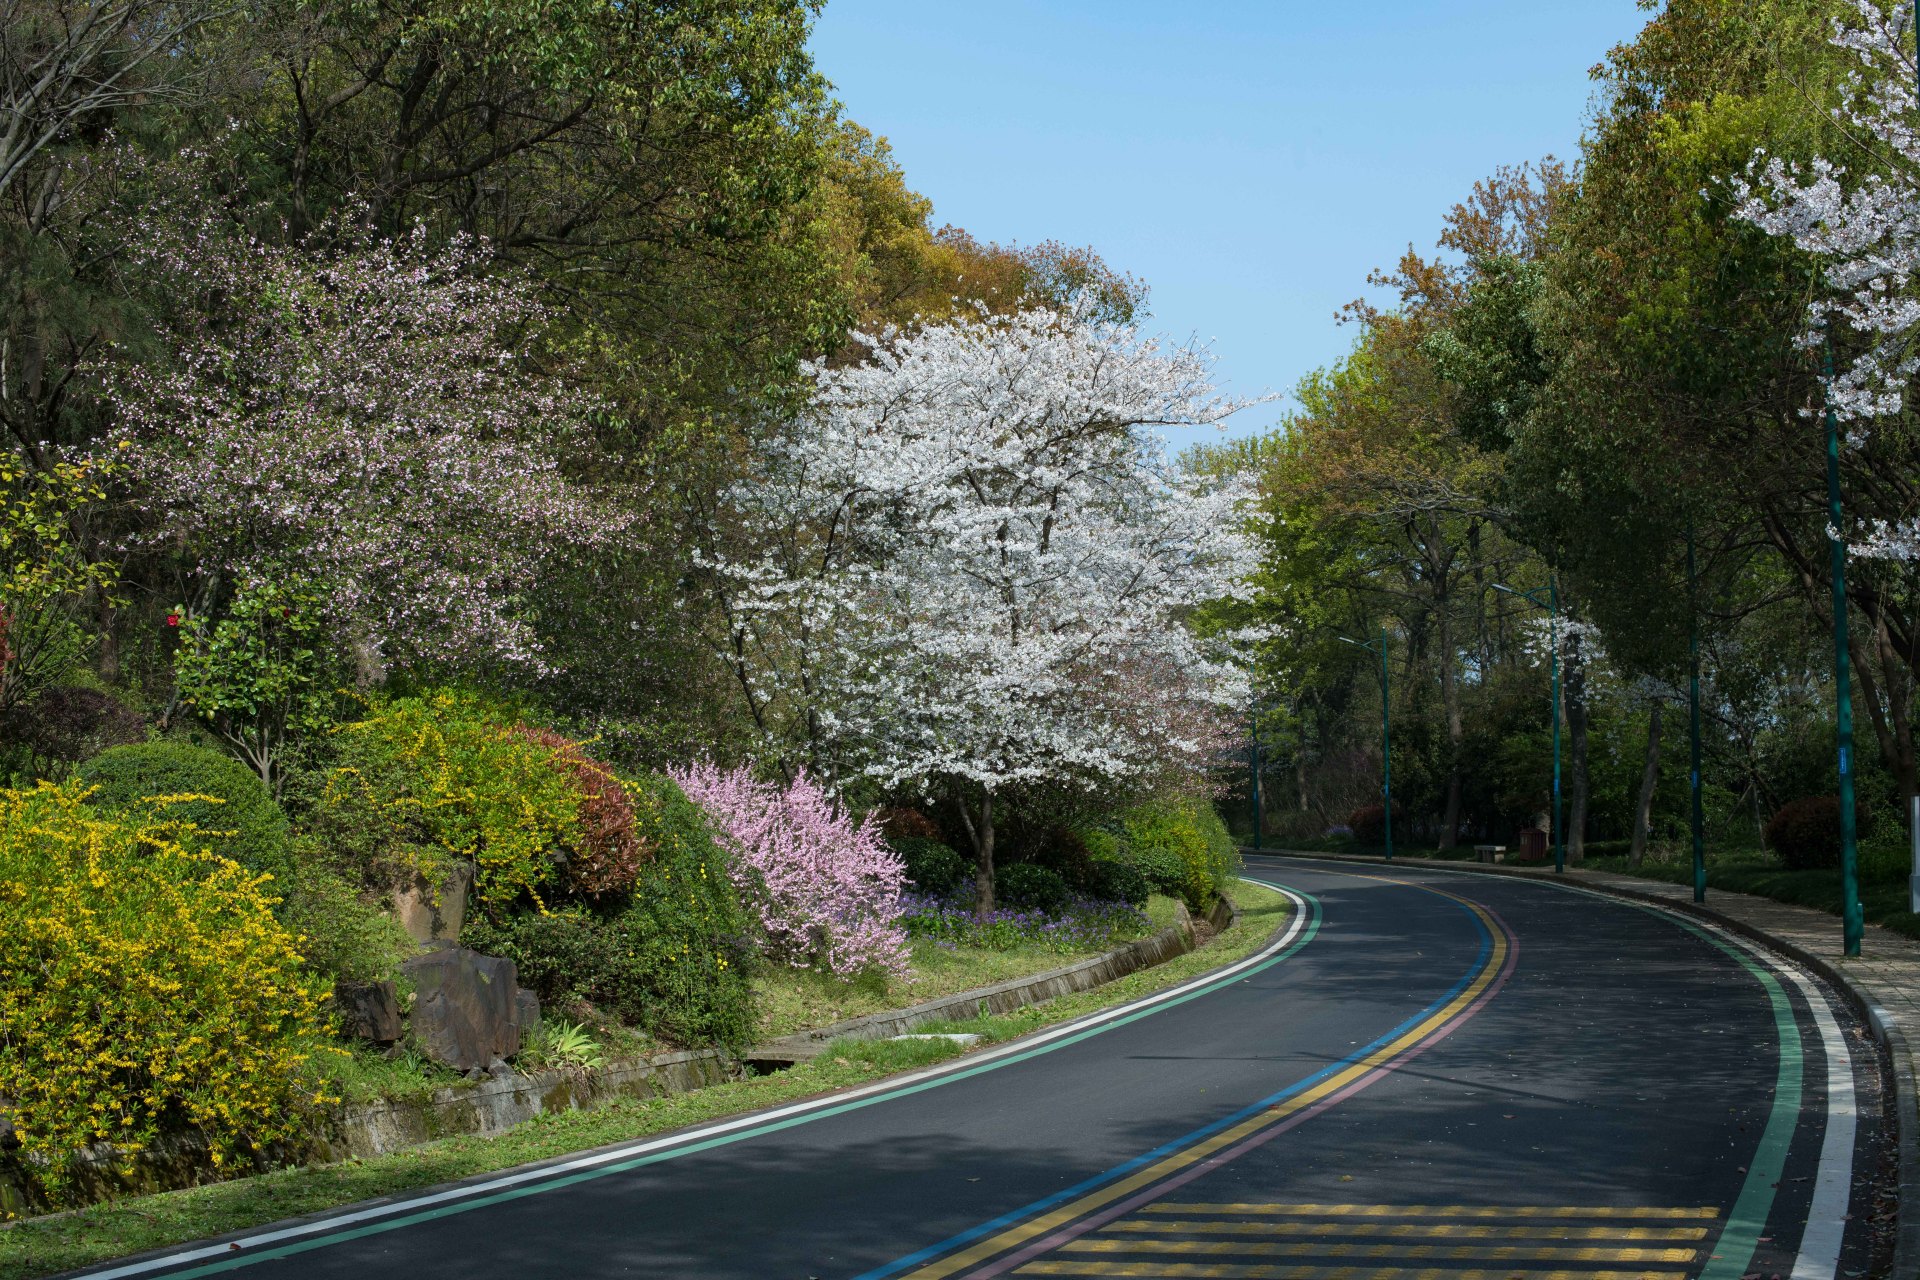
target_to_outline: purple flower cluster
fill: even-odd
[[[1002,951],[1034,946],[1062,954],[1104,949],[1144,934],[1151,926],[1145,912],[1120,902],[1076,896],[1059,913],[1001,908],[980,920],[969,901],[907,892],[901,899],[905,912],[903,922],[910,937],[931,940],[944,947],[963,946]]]

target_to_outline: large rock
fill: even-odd
[[[394,887],[392,897],[395,915],[416,943],[423,945],[442,942],[451,943],[457,939],[464,920],[464,911],[473,876],[472,866],[463,862],[454,865],[439,884],[414,871],[405,882]]]
[[[341,1016],[342,1028],[349,1035],[381,1045],[391,1045],[399,1040],[403,1032],[402,1017],[394,981],[340,982],[335,984],[334,1001]]]
[[[410,1036],[427,1056],[460,1070],[484,1070],[496,1060],[510,1057],[518,1051],[521,1037],[516,965],[508,959],[487,956],[455,945],[425,951],[403,963],[400,969],[415,983],[416,995],[411,1015]]]
[[[541,1025],[541,1005],[538,996],[531,990],[519,988],[516,997],[516,1020],[518,1035],[517,1047],[525,1049]]]

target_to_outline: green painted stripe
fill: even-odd
[[[1707,1264],[1696,1280],[1737,1280],[1746,1274],[1771,1212],[1803,1105],[1804,1049],[1797,1018],[1779,981],[1748,952],[1669,908],[1603,893],[1580,886],[1546,881],[1527,881],[1638,910],[1676,925],[1723,951],[1758,981],[1769,997],[1779,1044],[1779,1061],[1772,1107],[1757,1147],[1747,1166],[1748,1172]],[[1473,874],[1466,871],[1430,867],[1453,874]]]
[[[1318,898],[1292,889],[1309,907],[1309,920],[1296,941],[1263,962],[1170,999],[1022,1053],[857,1100],[578,1173],[352,1228],[181,1270],[162,1273],[169,1280],[212,1275],[531,1196],[739,1142],[912,1095],[1032,1059],[1207,995],[1265,970],[1298,952],[1318,934],[1323,912]]]
[[[1748,1173],[1709,1259],[1697,1280],[1736,1280],[1746,1274],[1770,1216],[1803,1105],[1804,1049],[1798,1021],[1787,995],[1774,975],[1756,962],[1749,953],[1675,915],[1661,913],[1734,958],[1768,993],[1779,1043],[1779,1061],[1772,1108],[1757,1147],[1748,1164]]]

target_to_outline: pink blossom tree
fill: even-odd
[[[552,557],[611,538],[622,521],[564,470],[568,459],[586,450],[593,400],[537,365],[533,354],[549,317],[521,280],[494,272],[486,246],[468,240],[434,248],[421,231],[392,242],[374,239],[346,221],[329,224],[302,246],[269,245],[213,215],[161,208],[129,250],[173,284],[176,304],[161,336],[172,360],[124,363],[111,380],[121,438],[157,543],[182,550],[197,563],[203,594],[274,564],[294,566],[323,597],[367,673],[377,674],[389,658],[456,665],[496,660],[539,666],[531,592]]]
[[[821,967],[845,979],[870,971],[896,977],[907,975],[909,948],[901,918],[904,864],[885,843],[871,814],[857,824],[825,790],[803,773],[786,787],[756,781],[747,768],[724,771],[707,762],[672,770],[674,781],[710,816],[731,853],[734,881],[758,918],[768,959],[797,968]]]

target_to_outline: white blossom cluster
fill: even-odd
[[[1868,421],[1900,412],[1909,382],[1920,369],[1920,348],[1914,340],[1920,325],[1920,301],[1912,287],[1920,259],[1920,133],[1915,130],[1916,94],[1914,67],[1904,49],[1911,13],[1884,10],[1873,0],[1854,0],[1861,23],[1856,27],[1837,24],[1831,42],[1854,53],[1860,64],[1848,79],[1836,119],[1876,143],[1889,162],[1889,174],[1871,173],[1847,185],[1845,168],[1821,156],[1803,168],[1757,151],[1750,172],[1754,183],[1736,177],[1731,185],[1741,202],[1736,215],[1825,259],[1825,278],[1835,293],[1809,306],[1809,327],[1800,340],[1807,348],[1817,345],[1835,320],[1869,339],[1868,349],[1827,381],[1828,399],[1838,416],[1852,424],[1849,439],[1856,445],[1866,437]],[[1881,524],[1851,548],[1858,554],[1907,560],[1920,559],[1920,521]]]
[[[1248,688],[1232,636],[1203,640],[1185,622],[1198,605],[1238,593],[1258,560],[1240,512],[1241,488],[1190,480],[1168,461],[1159,426],[1218,423],[1241,405],[1214,395],[1204,354],[1143,340],[1131,329],[1037,309],[861,338],[871,358],[853,368],[815,368],[812,405],[765,453],[755,474],[730,494],[753,558],[713,558],[733,626],[728,655],[762,704],[794,707],[815,759],[842,777],[866,776],[888,786],[967,786],[987,792],[1033,780],[1092,783],[1202,759],[1216,747],[1225,708],[1243,703]]]

